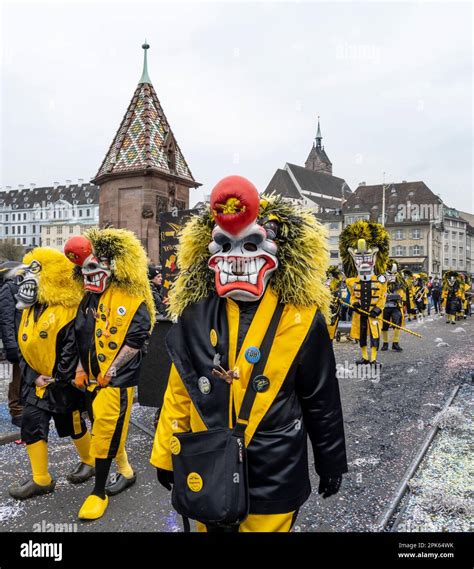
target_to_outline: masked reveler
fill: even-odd
[[[358,221],[344,228],[340,238],[340,251],[348,288],[350,292],[351,304],[354,310],[352,318],[351,337],[359,341],[363,357],[355,362],[358,364],[375,364],[379,345],[380,331],[380,317],[384,309],[387,286],[385,272],[388,260],[389,238],[388,233],[380,224],[368,221]],[[368,346],[369,340],[371,349],[369,355]]]
[[[408,269],[402,269],[401,273],[404,280],[405,286],[405,301],[404,303],[408,322],[410,322],[414,319],[416,319],[416,315],[417,311],[416,304],[414,298],[414,276],[412,271]]]
[[[339,490],[343,473],[347,471],[342,412],[333,351],[323,314],[328,312],[330,294],[324,283],[328,259],[326,239],[322,229],[311,213],[272,195],[260,198],[254,185],[245,178],[230,176],[220,181],[212,191],[210,208],[191,218],[182,231],[178,251],[179,276],[170,293],[170,312],[179,318],[167,337],[167,345],[173,364],[155,439],[151,462],[156,467],[159,482],[178,496],[185,494],[191,501],[195,494],[202,502],[201,517],[206,523],[198,523],[198,531],[290,531],[300,507],[311,493],[308,469],[307,434],[312,442],[316,471],[320,477],[319,492],[326,498]],[[244,431],[248,472],[249,514],[244,520],[229,526],[210,523],[206,515],[216,489],[211,479],[190,458],[193,471],[186,479],[173,470],[172,455],[179,458],[180,448],[177,436],[190,432],[195,437],[208,430],[242,427]],[[246,420],[241,417],[249,394],[255,398]],[[254,376],[259,367],[264,371]]]
[[[445,310],[446,318],[446,323],[448,324],[451,322],[454,326],[456,323],[456,316],[459,311],[459,307],[461,303],[461,295],[459,278],[459,274],[455,271],[446,271],[443,277],[442,299],[441,306]]]
[[[472,297],[471,288],[471,280],[470,275],[467,273],[463,275],[463,297],[462,314],[464,319],[471,315],[471,301]]]
[[[79,514],[80,519],[97,519],[103,515],[107,507],[109,495],[116,495],[135,483],[136,475],[129,463],[125,447],[133,398],[133,387],[137,385],[144,344],[148,337],[154,318],[154,304],[147,276],[147,260],[145,252],[134,234],[124,229],[94,229],[87,230],[84,235],[70,238],[65,245],[65,255],[79,267],[76,273],[83,283],[86,293],[78,310],[75,324],[79,361],[75,377],[76,387],[86,390],[92,422],[92,439],[90,452],[95,460],[96,476],[94,489],[81,508]],[[107,484],[111,463],[116,458],[118,475]]]
[[[331,292],[330,319],[328,326],[329,335],[331,340],[335,338],[340,317],[342,308],[341,300],[346,300],[342,298],[343,275],[342,271],[335,266],[330,266],[327,271],[327,277],[326,284]]]
[[[35,248],[24,257],[22,266],[18,268],[20,285],[17,296],[17,308],[22,311],[18,340],[21,355],[20,364],[22,372],[22,398],[25,402],[21,428],[21,438],[25,442],[32,470],[32,479],[10,488],[9,493],[13,498],[24,499],[53,492],[56,482],[50,474],[48,466],[48,440],[50,419],[54,421],[59,437],[72,437],[80,458],[80,463],[67,477],[71,483],[82,483],[94,474],[94,462],[89,453],[90,435],[80,413],[84,410],[84,396],[72,386],[78,360],[74,330],[74,320],[82,295],[82,288],[73,278],[74,265],[58,251],[47,248]]]
[[[404,326],[404,317],[403,310],[405,299],[405,285],[402,274],[398,269],[398,265],[395,261],[389,260],[389,268],[386,273],[387,285],[387,293],[386,300],[383,312],[383,318],[385,321],[382,326],[382,334],[383,344],[381,350],[384,351],[388,350],[388,332],[390,326],[388,322],[392,322],[396,326]],[[399,352],[403,351],[398,342],[400,332],[399,328],[394,327],[392,349]]]
[[[414,275],[414,287],[413,294],[417,311],[420,316],[425,316],[428,303],[428,292],[427,281],[428,277],[426,273],[421,273]]]

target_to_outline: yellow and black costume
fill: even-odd
[[[23,499],[54,491],[55,483],[48,470],[48,437],[50,420],[53,418],[59,437],[72,437],[81,458],[84,472],[81,480],[70,479],[74,482],[81,482],[93,475],[93,462],[89,453],[90,436],[81,415],[84,408],[84,396],[72,386],[78,360],[74,330],[74,320],[82,295],[82,289],[73,279],[73,265],[58,251],[47,248],[35,248],[24,257],[19,278],[21,282],[17,294],[18,308],[23,309],[18,335],[18,342],[21,354],[20,365],[22,372],[22,398],[25,404],[22,420],[21,435],[28,451],[33,475],[32,479],[21,485],[12,487],[9,492],[14,498]]]
[[[340,238],[340,250],[347,286],[350,292],[351,304],[354,310],[352,317],[351,337],[358,340],[361,348],[362,356],[356,363],[361,364],[376,363],[376,359],[380,335],[380,323],[379,318],[383,311],[385,304],[387,288],[387,280],[384,274],[388,261],[389,239],[388,233],[380,224],[368,221],[358,221],[344,228]],[[370,356],[368,352],[368,342],[369,338],[371,347]],[[360,309],[370,314],[364,314]]]
[[[154,321],[154,305],[147,274],[147,261],[145,252],[133,233],[122,229],[90,229],[82,236],[71,238],[65,245],[65,255],[82,268],[75,272],[83,282],[86,292],[77,312],[75,327],[79,357],[79,363],[75,383],[80,387],[85,387],[93,423],[92,432],[91,454],[96,460],[96,483],[93,491],[79,511],[80,519],[96,519],[104,514],[108,501],[108,495],[114,495],[135,483],[136,475],[128,461],[125,446],[133,399],[133,388],[137,385],[143,349]],[[117,464],[118,476],[115,481],[106,485],[111,463],[115,457]]]
[[[443,276],[443,283],[441,299],[442,299],[441,304],[442,308],[444,308],[446,316],[446,323],[456,325],[456,317],[460,310],[460,306],[462,306],[462,296],[461,285],[459,275],[456,271],[447,271]]]
[[[338,491],[342,475],[347,469],[342,413],[333,351],[325,320],[330,302],[330,293],[324,283],[328,259],[326,240],[322,227],[309,212],[273,196],[259,196],[254,186],[243,178],[236,176],[223,179],[211,193],[211,209],[191,218],[181,233],[178,251],[179,276],[170,293],[170,312],[179,318],[166,339],[173,364],[156,433],[151,462],[156,467],[160,483],[170,490],[173,482],[172,453],[179,453],[174,434],[182,432],[199,432],[219,427],[234,427],[254,365],[261,358],[260,347],[278,304],[284,303],[283,312],[261,376],[251,387],[257,392],[245,432],[245,445],[247,450],[250,515],[232,531],[290,531],[300,507],[311,493],[308,470],[307,435],[311,439],[316,470],[320,477],[320,492],[326,497]],[[220,531],[212,525],[197,524],[199,531]],[[248,214],[253,200],[255,211],[240,224],[240,212]]]
[[[416,318],[417,309],[414,297],[414,276],[412,271],[408,269],[402,269],[401,273],[404,280],[405,286],[405,299],[404,304],[407,318],[409,322]]]
[[[425,316],[428,303],[428,292],[427,281],[428,277],[426,273],[420,273],[414,275],[413,295],[417,311],[420,316]]]
[[[329,266],[327,273],[327,285],[331,293],[330,318],[328,328],[329,335],[331,340],[334,340],[337,330],[342,308],[341,300],[346,300],[342,299],[343,273],[335,266]]]
[[[389,321],[398,326],[404,326],[404,305],[406,298],[405,289],[405,285],[402,274],[398,269],[397,263],[393,261],[389,261],[389,269],[386,274],[387,284],[387,293],[386,300],[383,312],[383,317],[384,321],[382,327],[382,334],[383,344],[381,350],[384,351],[388,350],[388,341]],[[398,342],[400,332],[399,328],[394,327],[392,349],[399,352],[403,351]]]

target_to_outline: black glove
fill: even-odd
[[[157,468],[157,478],[159,483],[169,491],[173,490],[172,489],[172,485],[174,482],[174,476],[172,471],[165,470],[160,468]]]
[[[18,349],[14,348],[10,349],[6,349],[6,359],[12,364],[19,363],[19,356]]]
[[[341,485],[342,480],[342,476],[332,477],[324,477],[320,477],[320,481],[318,490],[318,494],[322,494],[322,498],[327,498],[332,495],[336,494],[339,490]]]
[[[353,310],[359,313],[358,309],[361,308],[361,303],[357,301],[358,302],[353,303],[352,306]]]
[[[376,307],[374,307],[369,313],[372,318],[377,318],[381,313],[382,312],[380,308]]]

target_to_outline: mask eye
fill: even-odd
[[[229,242],[227,242],[223,244],[222,248],[222,252],[229,252],[231,249],[231,243]]]
[[[32,261],[32,262],[28,268],[29,271],[35,274],[40,272],[41,270],[41,265],[40,263],[36,261]]]
[[[249,242],[245,242],[247,243],[244,243],[243,248],[247,251],[254,252],[257,250],[257,246],[255,243]]]

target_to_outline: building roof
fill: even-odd
[[[302,196],[296,187],[289,174],[286,170],[278,169],[275,173],[264,192],[266,193],[270,193],[274,192],[286,198],[301,200]]]
[[[12,190],[0,191],[0,208],[9,208],[13,210],[20,210],[38,207],[63,200],[74,205],[97,205],[99,202],[99,187],[90,183],[76,184],[42,187],[28,188]]]
[[[146,43],[142,46],[144,50],[144,66],[142,76],[116,134],[93,182],[100,182],[106,176],[147,171],[151,172],[155,171],[171,175],[192,183],[191,186],[200,186],[195,181],[171,129],[148,75],[146,56],[149,47]]]
[[[296,180],[302,191],[309,191],[324,194],[342,199],[343,191],[344,186],[344,195],[346,196],[352,193],[350,188],[344,179],[325,173],[313,171],[303,167],[292,164],[287,164],[287,166],[296,179]]]
[[[400,204],[408,208],[408,204],[421,206],[438,205],[442,205],[442,201],[440,197],[433,193],[423,181],[416,181],[414,182],[407,182],[386,184],[385,195],[385,206],[388,220],[397,213]],[[375,211],[378,215],[381,213],[383,196],[383,184],[376,185],[360,185],[348,198],[344,206],[344,213],[371,213]]]

